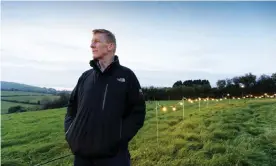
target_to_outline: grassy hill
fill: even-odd
[[[21,96],[48,96],[52,94],[38,93],[40,92],[34,92],[18,91],[9,91],[1,90],[1,97],[6,97]]]
[[[52,88],[48,88],[29,85],[21,83],[11,82],[5,81],[1,81],[1,90],[10,90],[14,89],[12,90],[25,91],[30,92],[47,93],[56,93],[56,90]]]
[[[42,103],[46,101],[54,100],[59,98],[59,96],[54,95],[35,92],[14,91],[13,91],[1,91],[1,114],[3,114],[8,113],[8,109],[11,107],[20,105],[26,108],[31,108],[29,109],[36,107],[40,105],[39,103]]]
[[[252,165],[273,166],[276,162],[276,99],[268,99],[266,100],[253,100],[246,102],[242,100],[232,100],[230,106],[226,100],[220,102],[210,101],[210,103],[202,102],[200,112],[198,102],[192,103],[185,102],[185,118],[183,122],[182,117],[182,106],[178,105],[176,111],[168,110],[164,112],[158,109],[158,143],[157,140],[157,125],[155,108],[155,103],[148,103],[146,120],[144,126],[130,143],[130,150],[133,166],[169,166],[182,165],[197,166],[204,165],[213,166]],[[65,109],[57,109],[38,112],[29,112],[6,115],[2,115],[2,157],[1,161],[3,166],[21,166],[34,165],[70,153],[67,145],[64,139],[63,124]],[[53,165],[65,166],[72,165],[73,157],[72,156],[49,163]],[[159,104],[168,106],[176,104],[178,101],[163,101]]]

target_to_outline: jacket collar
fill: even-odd
[[[102,72],[100,68],[99,62],[100,61],[96,59],[90,60],[89,65],[90,63],[90,66],[94,68],[97,72],[102,73],[106,73],[113,70],[116,66],[120,65],[118,56],[116,54],[113,59],[113,62]]]

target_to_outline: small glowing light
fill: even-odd
[[[220,99],[221,102],[223,99]]]
[[[183,105],[183,103],[181,102],[178,104]]]
[[[176,108],[174,107],[171,109],[174,111],[176,111]]]
[[[211,100],[214,101],[214,99]]]
[[[168,108],[164,107],[162,109],[164,112],[168,110],[166,109]]]
[[[226,97],[223,99],[228,99]]]
[[[229,92],[227,95],[228,96],[230,96]]]
[[[217,102],[220,100],[216,99]]]
[[[240,98],[237,99],[240,100]]]

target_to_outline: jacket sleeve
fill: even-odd
[[[144,98],[140,84],[135,74],[131,71],[128,84],[127,103],[128,107],[123,121],[122,130],[122,141],[124,142],[128,142],[136,135],[139,130],[144,124],[145,117],[146,113],[146,106]]]
[[[70,95],[67,107],[67,110],[64,121],[64,128],[66,133],[68,129],[69,129],[69,127],[73,121],[76,115],[77,111],[77,104],[78,106],[77,99],[77,90],[78,86],[76,86],[71,93],[71,95]]]
[[[65,133],[67,132],[75,117],[77,112],[78,102],[78,91],[80,83],[81,79],[82,80],[84,74],[85,74],[84,72],[78,80],[77,85],[76,85],[71,93],[68,101],[67,110],[64,121],[64,127]]]

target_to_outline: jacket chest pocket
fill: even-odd
[[[116,101],[124,100],[126,96],[126,83],[122,83],[117,81],[118,82],[113,82],[108,84],[108,88],[109,96],[111,96],[112,99]]]
[[[126,83],[124,82],[120,82],[116,80],[115,81],[109,82],[106,86],[106,88],[104,94],[105,105],[106,109],[108,107],[110,111],[110,114],[116,114],[119,112],[123,112],[126,106],[126,103],[125,103],[127,95],[126,87]]]

